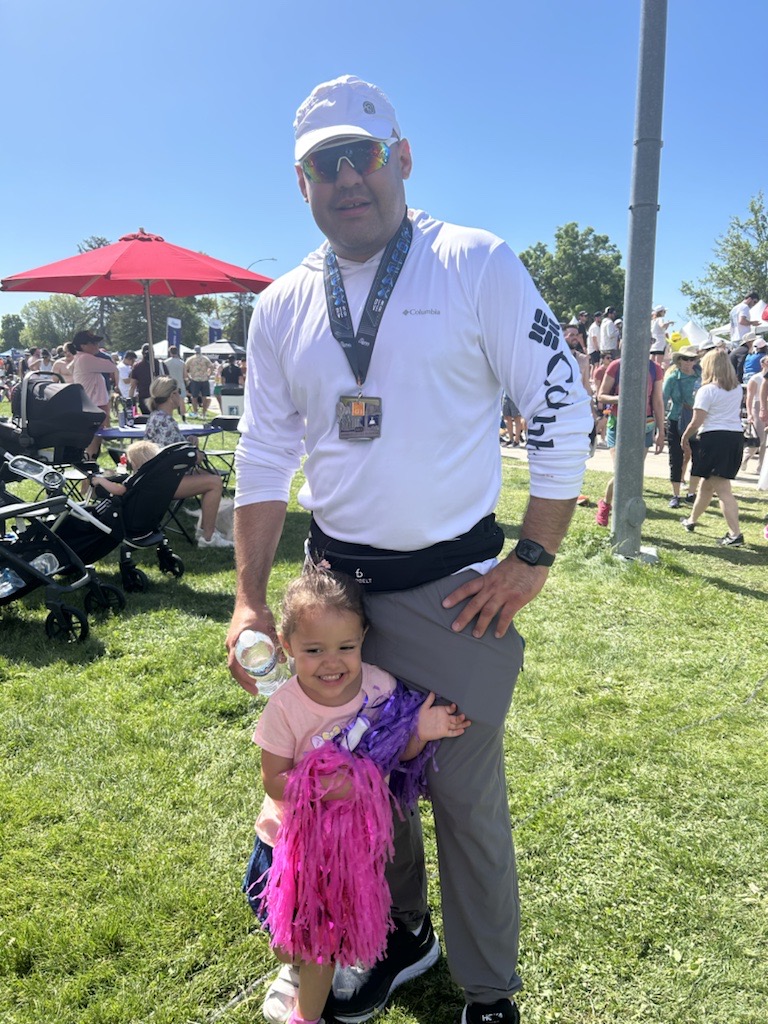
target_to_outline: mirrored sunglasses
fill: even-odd
[[[305,158],[300,165],[305,175],[313,183],[334,183],[341,168],[342,161],[346,160],[360,176],[366,176],[379,170],[387,164],[390,156],[391,146],[399,140],[394,137],[385,142],[377,140],[362,140],[339,145],[316,151]]]

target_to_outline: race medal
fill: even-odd
[[[337,414],[339,425],[339,439],[349,441],[368,441],[381,437],[382,398],[360,395],[356,396],[341,396],[337,404]]]

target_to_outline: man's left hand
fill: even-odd
[[[452,629],[458,632],[465,628],[473,619],[478,618],[471,634],[477,638],[482,637],[493,619],[498,615],[494,636],[500,638],[505,635],[517,612],[538,595],[546,580],[549,569],[543,566],[531,566],[522,561],[513,553],[485,574],[469,581],[447,596],[442,603],[444,608],[449,609],[466,600],[466,605],[452,624]]]

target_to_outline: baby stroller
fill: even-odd
[[[111,495],[91,508],[93,516],[102,523],[109,523],[112,532],[108,536],[88,523],[71,518],[62,524],[59,535],[86,561],[97,561],[120,545],[121,584],[126,592],[144,592],[149,584],[147,575],[133,563],[133,552],[155,546],[160,570],[177,578],[183,576],[185,569],[182,559],[172,551],[162,525],[182,477],[196,465],[196,450],[183,442],[164,448],[126,480],[127,493],[120,496]]]
[[[60,535],[60,530],[70,517],[82,518],[101,531],[111,532],[109,526],[98,522],[88,511],[77,505],[63,494],[50,494],[44,500],[32,502],[19,501],[5,486],[5,480],[11,475],[32,479],[50,491],[60,490],[63,480],[60,473],[26,456],[15,456],[5,453],[0,470],[0,607],[9,604],[44,586],[45,605],[50,610],[44,626],[48,637],[72,642],[85,640],[89,633],[88,614],[101,610],[118,610],[125,606],[125,598],[119,588],[101,582],[92,565],[87,565]],[[83,588],[85,612],[64,603],[65,598]]]
[[[11,390],[12,422],[0,422],[0,447],[15,455],[26,455],[48,463],[82,465],[85,461],[84,451],[104,419],[103,411],[92,403],[80,384],[65,383],[59,375],[30,372]]]

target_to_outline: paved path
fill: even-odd
[[[644,472],[646,477],[650,477],[669,480],[669,466],[667,450],[658,456],[652,452],[646,457]],[[613,472],[613,465],[611,457],[607,449],[598,448],[587,464],[587,469],[609,473]],[[740,472],[735,481],[736,485],[748,490],[754,489],[757,479],[757,473],[755,472],[756,460],[752,459],[746,472]],[[527,463],[527,455],[524,448],[509,448],[501,446],[502,456]],[[764,495],[768,501],[768,492],[757,492]]]

